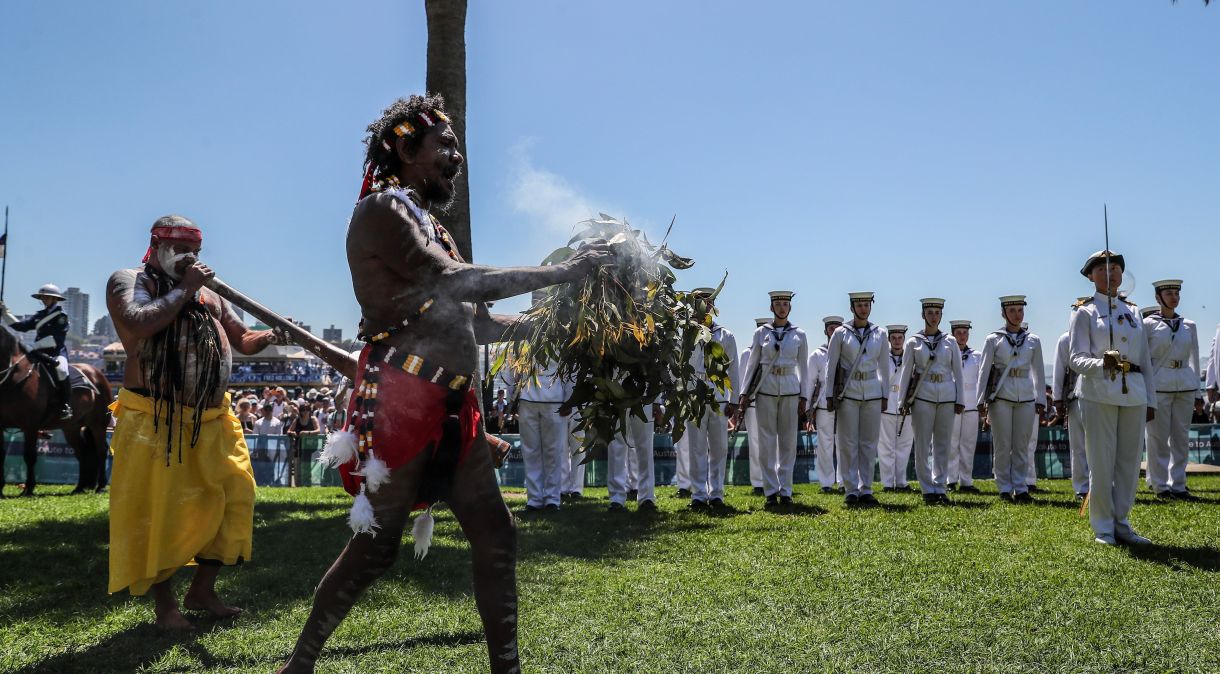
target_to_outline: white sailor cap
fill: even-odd
[[[929,308],[931,307],[943,309],[945,302],[944,298],[923,298],[920,300],[922,308]]]
[[[1159,311],[1160,307],[1156,305],[1141,308],[1140,313],[1141,317],[1147,317],[1150,315]]]
[[[1182,280],[1176,279],[1167,279],[1153,282],[1152,284],[1155,291],[1158,292],[1169,289],[1180,290],[1182,285]]]
[[[716,292],[714,288],[706,287],[700,287],[692,290],[689,294],[699,297],[710,297]]]
[[[1006,296],[1001,296],[999,299],[1001,307],[1010,306],[1026,306],[1026,295],[1008,295]]]
[[[836,315],[825,316],[822,320],[825,326],[834,325],[836,324],[841,325],[844,323],[844,318],[840,316]]]
[[[874,301],[874,292],[870,291],[863,291],[861,292],[849,292],[849,301]]]
[[[770,317],[760,317],[755,319],[756,327],[760,327],[770,322],[773,319]]]
[[[956,329],[960,328],[971,329],[972,327],[971,321],[967,320],[951,320],[950,323],[951,329]]]
[[[795,294],[793,291],[785,290],[776,290],[768,292],[771,300],[771,301],[784,300],[791,301]]]
[[[1081,274],[1087,278],[1096,266],[1104,264],[1108,256],[1111,265],[1116,265],[1125,270],[1125,261],[1123,256],[1108,250],[1102,250],[1091,255],[1086,261],[1081,270]]]
[[[908,326],[900,324],[895,324],[886,326],[887,332],[892,333],[901,333],[905,334],[908,330]]]

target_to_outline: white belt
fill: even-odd
[[[865,381],[870,380],[875,378],[875,372],[862,372],[858,371],[853,373],[852,379],[856,381]]]
[[[785,376],[794,374],[794,366],[770,366],[770,374],[778,376]]]
[[[1029,373],[1029,368],[1013,368],[1009,370],[1009,377],[1020,378],[1028,377]]]
[[[945,380],[945,376],[942,374],[937,374],[933,373],[927,375],[927,381],[934,383],[943,383]]]
[[[1185,361],[1181,360],[1170,360],[1165,362],[1162,366],[1163,368],[1174,369],[1180,369],[1185,366]]]
[[[57,344],[53,336],[46,336],[34,342],[34,349],[56,348]]]

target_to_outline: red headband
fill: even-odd
[[[200,229],[196,227],[183,225],[161,225],[152,227],[151,234],[162,241],[177,241],[198,244],[202,244],[202,234]],[[142,263],[147,263],[152,256],[153,250],[151,244],[144,256]]]

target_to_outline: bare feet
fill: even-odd
[[[213,616],[220,618],[232,617],[240,614],[243,610],[239,607],[227,605],[213,592],[206,592],[192,588],[183,599],[182,606],[188,610],[197,611],[206,611]]]
[[[177,608],[173,608],[162,613],[158,613],[156,619],[156,627],[161,630],[166,631],[189,631],[194,630],[194,626]]]

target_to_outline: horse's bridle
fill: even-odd
[[[11,362],[9,366],[3,370],[0,370],[0,387],[4,386],[11,378],[13,373],[21,363],[28,360],[28,354],[22,353],[20,358],[15,361]],[[26,373],[26,376],[16,381],[16,383],[21,383],[28,379],[34,368],[33,363]]]

